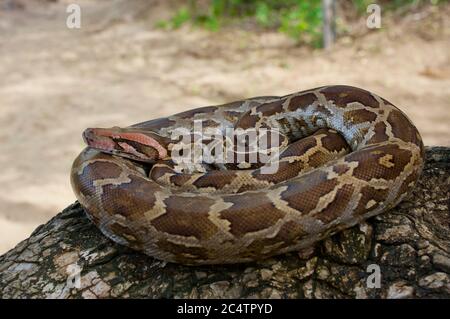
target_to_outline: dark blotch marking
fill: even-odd
[[[247,184],[245,184],[241,186],[235,193],[242,193],[246,191],[253,190],[255,190],[255,185]]]
[[[356,161],[360,164],[354,170],[353,174],[357,178],[368,181],[373,178],[381,178],[390,180],[398,177],[403,170],[405,165],[409,162],[412,155],[409,150],[400,149],[397,145],[391,144],[375,147],[371,147],[349,154],[346,158],[348,162]],[[394,164],[391,168],[380,164],[380,159],[388,155],[393,157],[388,161]]]
[[[297,96],[293,97],[290,101],[288,106],[288,110],[290,111],[294,111],[298,109],[303,109],[309,106],[314,103],[317,99],[317,97],[312,93],[307,93]]]
[[[289,145],[280,155],[280,159],[293,156],[300,156],[302,155],[311,149],[317,146],[317,142],[315,138],[313,136],[309,136],[290,144]]]
[[[248,194],[244,193],[241,194],[224,197],[224,201],[233,204],[231,207],[221,212],[222,218],[228,220],[231,224],[230,232],[236,236],[241,237],[250,232],[262,230],[274,225],[278,220],[284,217],[285,213],[277,209],[271,201],[264,193],[254,193]]]
[[[253,241],[247,248],[247,254],[243,257],[249,257],[255,259],[259,259],[262,257],[268,257],[277,253],[280,249],[288,247],[294,244],[298,241],[304,237],[309,234],[304,231],[300,225],[293,221],[287,221],[281,228],[277,235],[272,238],[264,238]],[[274,250],[265,251],[266,246],[270,246],[278,244]]]
[[[342,187],[336,192],[336,196],[332,202],[328,204],[328,206],[319,212],[314,215],[317,219],[321,220],[325,224],[327,224],[334,220],[341,215],[345,211],[354,191],[354,187],[347,184]]]
[[[259,169],[254,171],[252,175],[255,179],[268,182],[274,184],[279,183],[298,176],[305,168],[304,162],[297,161],[292,163],[284,162],[279,163],[278,170],[273,174],[262,174]]]
[[[377,114],[368,110],[364,109],[358,109],[360,110],[356,110],[345,112],[344,116],[344,120],[346,124],[350,124],[350,125],[354,124],[358,124],[368,122],[372,122],[377,118]]]
[[[270,116],[279,113],[283,112],[283,103],[284,103],[286,99],[281,99],[276,101],[265,103],[261,105],[256,108],[256,111],[260,113],[264,116]]]
[[[355,215],[362,215],[369,211],[379,207],[380,203],[386,199],[389,194],[390,190],[388,189],[377,189],[370,186],[364,186],[360,191],[361,197],[359,202],[355,210]],[[373,199],[376,203],[366,209],[367,204]]]
[[[191,179],[192,175],[190,174],[182,174],[176,173],[176,174],[172,176],[169,178],[171,183],[176,186],[182,186]]]
[[[418,139],[417,130],[404,114],[401,111],[392,109],[389,114],[387,120],[392,127],[392,131],[394,136],[402,140],[407,142],[411,142],[417,145],[422,145],[422,141]]]
[[[155,166],[151,169],[150,174],[149,178],[150,177],[153,180],[157,180],[166,174],[173,174],[175,173],[172,168],[171,168],[168,166]]]
[[[245,129],[254,128],[256,127],[256,125],[260,119],[260,116],[258,115],[253,115],[249,113],[251,112],[248,112],[242,116],[237,123],[235,127],[237,128],[241,128],[245,130]]]
[[[289,202],[289,206],[305,214],[307,214],[316,207],[319,199],[324,195],[332,191],[337,184],[338,183],[336,179],[328,180],[326,172],[318,171],[313,171],[305,176],[301,183],[297,183],[289,184],[287,190],[282,193],[281,198]]]
[[[156,199],[153,194],[161,188],[155,183],[149,183],[148,180],[138,176],[130,175],[131,182],[118,185],[107,185],[103,186],[103,195],[101,197],[104,209],[111,215],[119,214],[131,219],[139,219],[144,212],[151,210]]]
[[[374,134],[368,142],[367,144],[374,144],[382,142],[389,140],[389,136],[386,133],[386,125],[384,122],[380,122],[376,124],[374,128]]]
[[[166,213],[151,221],[151,223],[157,230],[171,234],[183,236],[193,236],[200,240],[206,240],[216,232],[217,228],[208,218],[208,214],[210,207],[214,204],[214,200],[201,196],[191,197],[178,195],[174,195],[164,200],[164,204],[166,205]]]
[[[335,131],[327,129],[322,129],[316,132],[316,134],[325,134],[325,136],[321,138],[321,140],[323,147],[324,147],[331,152],[338,152],[345,151],[349,152],[350,148],[345,140],[342,135]]]
[[[120,151],[127,154],[134,155],[133,153],[129,153],[124,147],[118,144],[119,143],[123,143],[127,144],[132,147],[138,152],[142,154],[147,156],[148,159],[157,159],[158,157],[158,151],[154,148],[138,142],[127,139],[123,139],[119,138],[114,140],[117,144],[117,147],[120,148]]]
[[[92,196],[95,192],[95,188],[93,182],[97,180],[101,180],[107,178],[115,178],[119,177],[122,171],[122,168],[116,164],[108,162],[93,162],[86,166],[83,171],[81,175],[73,176],[79,180],[74,185],[78,186],[79,192],[86,196]],[[89,176],[89,178],[86,177]]]
[[[220,189],[231,183],[236,177],[236,173],[232,171],[209,171],[196,180],[193,184],[197,187],[202,188],[212,187],[218,189]]]
[[[220,123],[217,122],[213,120],[203,120],[202,122],[202,126],[205,127],[216,127],[220,126]]]
[[[350,169],[347,165],[343,164],[337,164],[333,166],[333,171],[339,175],[340,176],[344,174],[350,170]]]
[[[349,103],[359,102],[364,105],[374,108],[379,108],[379,104],[377,100],[372,96],[370,92],[362,89],[350,86],[337,86],[327,87],[321,90],[321,94],[322,92],[328,100],[333,100],[336,106],[344,108]]]
[[[170,252],[176,255],[176,261],[183,263],[190,263],[194,262],[199,259],[208,259],[208,250],[200,247],[192,247],[183,245],[179,245],[175,243],[165,240],[159,240],[156,244],[161,250]]]

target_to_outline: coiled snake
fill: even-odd
[[[326,86],[279,97],[258,97],[218,106],[205,107],[137,124],[127,128],[87,129],[83,135],[88,145],[74,161],[71,173],[71,181],[76,196],[90,218],[106,236],[117,242],[162,260],[192,265],[246,262],[305,248],[326,237],[385,211],[399,203],[415,184],[422,170],[424,159],[423,143],[417,129],[403,113],[388,101],[363,89],[347,86]],[[204,171],[178,171],[170,159],[176,143],[171,134],[176,128],[185,128],[192,131],[197,122],[202,122],[204,128],[215,128],[223,132],[228,128],[248,130],[267,128],[278,131],[290,144],[281,139],[278,171],[262,174],[262,165],[246,169],[231,168],[211,169],[211,165]]]

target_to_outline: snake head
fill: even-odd
[[[87,128],[83,133],[83,139],[88,146],[103,152],[123,157],[142,162],[154,163],[157,160],[166,158],[168,156],[167,147],[169,141],[168,139],[153,132],[137,128],[127,128],[114,127],[110,128]]]

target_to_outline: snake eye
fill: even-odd
[[[141,161],[148,162],[155,162],[158,158],[158,151],[154,148],[131,140],[117,139],[117,147],[120,149],[116,152],[119,155]]]

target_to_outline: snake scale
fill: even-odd
[[[87,129],[83,135],[88,145],[74,161],[71,173],[71,181],[76,196],[90,218],[106,236],[115,241],[161,260],[192,265],[248,262],[308,247],[325,238],[394,207],[410,192],[422,171],[424,160],[424,147],[418,131],[405,114],[388,101],[371,92],[351,86],[336,85],[316,88],[280,97],[273,96],[257,97],[218,106],[208,106],[133,125],[127,128]],[[210,169],[203,171],[178,171],[170,158],[175,142],[170,133],[181,127],[191,131],[198,120],[207,128],[228,129],[268,128],[276,130],[289,141],[280,152],[278,171],[267,174],[261,174],[262,166],[245,169],[232,168]]]

